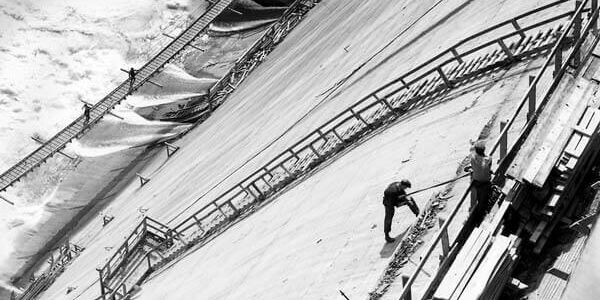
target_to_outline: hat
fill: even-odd
[[[482,140],[478,140],[474,145],[474,149],[481,151],[485,151],[485,141]]]
[[[401,184],[409,188],[411,188],[411,183],[410,181],[406,179],[402,179],[400,182],[400,184]]]

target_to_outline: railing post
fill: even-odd
[[[143,186],[148,182],[150,181],[150,179],[142,176],[141,174],[137,173],[136,174],[140,180],[140,185]]]
[[[580,39],[581,33],[582,18],[581,14],[576,14],[572,17],[574,18],[573,29],[573,43],[575,44]],[[580,63],[580,49],[573,49],[575,52],[573,56],[572,63],[573,68],[578,68]],[[576,0],[575,3],[576,3],[575,7],[576,11],[582,4],[582,0]]]
[[[456,49],[457,48],[451,48],[450,51],[458,62],[461,64],[465,62],[463,60],[462,58],[458,53]]]
[[[598,0],[591,0],[591,8],[589,14],[590,16],[594,15],[594,13],[598,8]],[[597,34],[597,16],[590,20],[591,24],[592,32],[595,34]]]
[[[506,156],[507,152],[507,132],[503,132],[507,124],[507,121],[501,121],[500,124],[500,132],[502,133],[500,143],[500,160],[501,160]]]
[[[557,49],[554,60],[554,65],[553,76],[555,79],[558,75],[562,67],[562,50],[563,48],[559,40],[559,44],[557,45]]]
[[[519,35],[521,36],[521,40],[525,39],[526,37],[525,33],[521,31],[520,32],[521,28],[516,19],[512,19],[511,22],[514,27],[518,32],[519,30]]]
[[[169,157],[171,156],[179,150],[181,148],[178,146],[176,146],[167,142],[164,142],[165,146],[166,146],[167,156]]]
[[[99,282],[101,291],[101,295],[103,300],[107,300],[105,298],[105,287],[103,281],[103,275],[102,268],[96,268],[99,274]]]
[[[528,109],[527,120],[529,122],[535,113],[536,109],[536,85],[532,85],[534,80],[535,80],[535,76],[534,76],[529,75],[529,80],[530,92],[528,96],[529,98],[528,104],[529,103]]]
[[[447,228],[444,228],[441,234],[442,251],[442,255],[440,255],[440,265],[443,261],[447,256],[449,252],[449,238]],[[443,228],[443,225],[445,221],[443,218],[439,217],[438,220],[440,228]]]
[[[448,88],[452,88],[453,86],[451,82],[445,74],[441,68],[442,67],[438,67],[437,70],[438,73],[444,82],[445,84]]]
[[[412,298],[411,287],[406,285],[409,280],[409,276],[403,274],[402,277],[402,281],[403,287],[404,289],[408,289],[408,292],[404,298],[399,300],[412,300]]]
[[[509,60],[513,60],[514,58],[513,54],[512,53],[508,47],[506,45],[502,39],[500,39],[499,38],[498,43]]]

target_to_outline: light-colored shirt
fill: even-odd
[[[492,162],[491,158],[487,156],[482,156],[473,151],[470,155],[470,161],[472,169],[472,179],[477,181],[484,182],[491,182],[491,175],[490,171]]]

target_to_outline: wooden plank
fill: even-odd
[[[476,258],[479,253],[487,249],[486,244],[490,238],[490,234],[489,230],[479,228],[475,228],[463,248],[458,255],[453,264],[439,286],[434,295],[434,299],[442,299],[447,300],[452,298],[465,276],[474,265],[476,267],[479,261]],[[464,284],[460,289],[464,288]]]
[[[546,135],[545,143],[551,147],[548,154],[543,158],[544,160],[533,177],[528,177],[527,181],[538,188],[542,188],[556,162],[565,148],[564,147],[573,131],[571,126],[581,120],[580,116],[585,113],[588,103],[588,96],[592,91],[588,88],[590,83],[583,80],[578,80],[574,82],[574,86],[570,88],[571,92],[566,101],[554,106],[553,110],[555,110],[557,115],[551,115],[544,118],[545,122],[540,124],[540,130],[543,130],[543,126],[558,126],[561,128],[560,133],[554,133]]]
[[[489,250],[492,239],[489,234],[485,236],[485,240],[480,238],[480,243],[477,244],[481,246],[474,249],[475,251],[469,262],[468,267],[460,282],[451,298],[452,299],[459,299],[465,288],[466,288],[473,277],[473,275],[478,268],[485,255]],[[474,280],[478,280],[476,277]]]
[[[543,220],[539,222],[535,230],[531,236],[529,240],[531,242],[536,243],[542,234],[544,230],[547,225],[547,221],[545,220]]]
[[[586,107],[586,108],[583,114],[579,120],[578,119],[577,126],[587,129],[590,122],[592,118],[595,113],[594,109],[593,109],[590,107]]]
[[[559,200],[561,196],[560,194],[556,193],[554,193],[550,198],[548,202],[547,201],[547,206],[552,208],[555,207]]]
[[[568,153],[570,155],[575,156],[575,154],[574,153],[580,141],[583,136],[579,134],[573,133],[568,141],[567,145],[564,150],[564,152]]]
[[[462,275],[464,272],[465,266],[461,262],[466,262],[469,252],[471,252],[473,247],[479,238],[483,231],[482,229],[478,227],[473,230],[470,235],[465,244],[455,259],[454,262],[445,275],[434,294],[433,299],[449,299],[456,288],[456,286]]]
[[[576,164],[578,160],[578,159],[574,157],[570,157],[567,162],[564,166],[569,169],[572,170],[574,169]]]
[[[500,206],[493,218],[490,224],[490,230],[492,235],[496,234],[499,230],[500,228],[505,215],[511,203],[511,202],[505,200]]]
[[[461,295],[459,299],[463,300],[476,300],[483,296],[487,286],[492,282],[495,282],[495,276],[504,262],[508,259],[509,249],[511,245],[511,239],[504,236],[497,236],[485,256],[482,260],[480,265],[473,274],[472,279]]]

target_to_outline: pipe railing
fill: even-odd
[[[233,91],[240,82],[236,77],[244,77],[242,73],[249,72],[247,64],[251,62],[251,58],[260,50],[272,47],[282,39],[282,37],[274,37],[278,40],[274,40],[273,36],[276,36],[277,31],[287,27],[291,21],[293,23],[288,27],[293,27],[300,21],[304,14],[296,13],[304,6],[313,4],[316,0],[298,0],[293,3],[286,9],[280,18],[266,29],[261,38],[255,41],[235,62],[226,75],[223,76],[210,88],[209,93],[200,103],[196,103],[177,111],[167,115],[167,117],[174,119],[182,118],[191,115],[196,115],[204,111],[214,111],[222,102],[222,98]],[[208,104],[203,102],[208,100]]]
[[[528,25],[519,24],[524,17],[549,9],[566,1],[558,1],[516,17],[487,29],[457,43],[440,54],[376,90],[338,114],[282,152],[255,171],[186,218],[173,228],[170,233],[180,237],[207,236],[226,221],[236,217],[248,206],[262,201],[285,186],[286,184],[348,145],[367,131],[377,129],[383,119],[397,117],[404,113],[402,109],[413,108],[419,104],[419,100],[434,96],[458,84],[476,76],[503,66],[516,60],[530,56],[550,48],[553,43],[554,35],[562,31],[560,21],[573,15],[573,12],[559,14]],[[510,33],[502,33],[501,36],[459,53],[457,48],[465,44],[506,25],[512,26],[514,31]],[[101,279],[114,274],[111,269],[121,265],[126,257],[127,242],[113,256],[100,272]],[[548,29],[543,37],[541,31],[535,38],[525,35],[532,29]],[[124,279],[108,293],[117,293],[125,283]],[[437,64],[433,64],[440,58],[449,53],[453,56]],[[387,90],[399,82],[404,85],[391,91]],[[429,65],[430,69],[417,75],[418,71]],[[554,28],[548,27],[556,22]],[[377,93],[386,92],[383,96]]]
[[[527,92],[523,97],[509,120],[502,129],[490,150],[490,155],[492,155],[507,142],[507,134],[514,124],[526,103],[532,100],[531,96],[538,86],[542,77],[547,71],[552,60],[559,56],[562,58],[563,52],[569,42],[568,32],[577,27],[581,28],[581,23],[577,24],[583,19],[584,7],[590,3],[590,14],[586,21],[588,21],[582,33],[577,32],[572,35],[577,38],[566,59],[554,73],[553,81],[544,94],[540,103],[533,114],[530,114],[524,129],[517,140],[511,146],[511,152],[516,152],[533,126],[555,88],[556,88],[568,66],[571,59],[578,53],[583,42],[592,28],[595,30],[599,12],[596,0],[586,0],[582,2],[578,2],[574,16],[570,21],[557,42],[552,49],[545,62],[536,75]],[[404,284],[404,289],[399,299],[403,300],[412,298],[412,286],[417,278],[423,271],[425,264],[431,260],[433,252],[444,238],[447,238],[448,229],[451,223],[455,221],[461,222],[464,220],[456,220],[457,213],[463,208],[465,201],[469,196],[471,186],[469,186],[460,199],[448,217],[434,237],[429,247],[425,252],[416,268],[410,277]],[[508,156],[500,157],[501,161],[496,171],[496,176],[502,176],[503,172],[510,161]],[[449,251],[458,246],[455,239],[451,244]],[[447,251],[441,250],[446,255]],[[428,296],[423,294],[423,298]]]
[[[311,165],[323,160],[334,152],[339,150],[356,138],[365,130],[371,130],[377,127],[377,122],[370,123],[366,120],[374,116],[380,118],[387,114],[402,114],[398,110],[402,104],[413,109],[425,95],[418,95],[419,90],[415,88],[403,94],[404,88],[397,89],[384,96],[378,97],[377,93],[392,85],[386,84],[335,116],[269,161],[260,168],[246,177],[177,225],[173,229],[182,234],[195,227],[206,233],[208,227],[234,216],[247,205],[260,201],[276,191],[280,183],[297,177]],[[481,46],[475,47],[475,51],[465,51],[466,54],[458,54],[427,71],[403,85],[422,88],[426,86],[433,90],[430,94],[449,88],[443,82],[440,70],[447,70],[447,77],[453,80],[453,85],[465,79],[467,72],[458,73],[459,67],[450,68],[449,64],[460,60],[467,61],[467,55],[496,50],[496,59],[509,56],[498,50],[502,41],[517,36],[522,43],[526,39],[522,36],[527,30],[536,29],[561,20],[572,15],[572,11],[557,15],[518,29],[513,32],[487,42]],[[514,60],[529,55],[540,49],[519,49],[523,44],[515,41],[506,47]],[[466,39],[449,48],[453,49],[472,39]],[[513,20],[521,16],[502,23],[514,26]],[[337,148],[331,148],[332,144],[342,145]],[[467,69],[467,63],[462,63],[463,69]],[[491,64],[487,67],[494,68],[499,66]],[[414,69],[405,74],[414,74]],[[415,69],[422,69],[424,65],[420,65]],[[407,100],[399,106],[399,101]],[[553,5],[565,2],[560,0]],[[476,64],[473,58],[471,66]],[[479,65],[483,66],[484,62],[480,61]],[[450,53],[450,49],[443,52]],[[431,75],[438,75],[434,79]],[[399,78],[408,78],[404,75]]]

